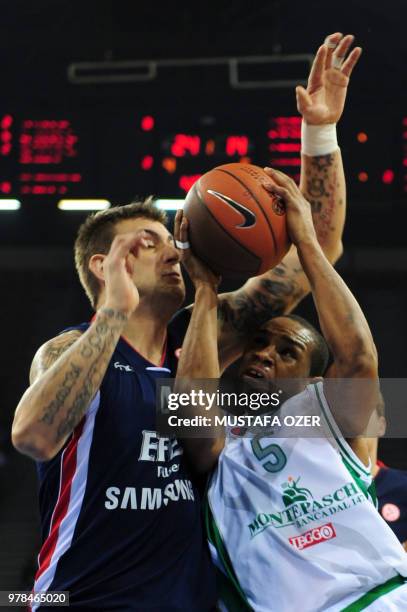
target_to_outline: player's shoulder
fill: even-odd
[[[37,349],[32,362],[30,372],[30,383],[32,384],[37,378],[54,364],[57,359],[81,337],[85,330],[78,328],[69,328],[56,336],[48,340]]]
[[[38,357],[47,355],[51,358],[57,358],[83,334],[83,330],[75,328],[66,330],[43,343],[38,349],[35,355],[34,359]]]

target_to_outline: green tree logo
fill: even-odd
[[[303,501],[307,501],[313,499],[313,495],[309,489],[297,486],[300,479],[299,476],[296,481],[291,475],[284,484],[282,484],[283,491],[283,495],[282,497],[285,507],[287,507],[295,503]]]

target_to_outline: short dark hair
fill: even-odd
[[[75,264],[82,285],[93,307],[96,308],[100,287],[97,279],[89,268],[89,260],[95,253],[107,254],[109,250],[115,235],[115,227],[120,221],[142,217],[157,221],[166,226],[167,216],[165,212],[157,208],[151,196],[144,200],[133,202],[127,205],[112,207],[88,216],[78,231],[74,246]]]
[[[283,315],[283,316],[299,323],[304,327],[311,332],[314,340],[314,348],[311,357],[310,376],[323,376],[325,373],[329,363],[330,357],[329,349],[325,339],[312,324],[302,317],[294,314]]]

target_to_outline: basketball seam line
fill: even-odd
[[[232,239],[236,244],[257,260],[259,264],[258,268],[260,268],[261,262],[262,262],[261,258],[256,255],[251,251],[244,245],[239,242],[233,235],[226,231],[226,230],[209,208],[206,204],[205,201],[200,194],[195,182],[194,187],[196,194],[197,198],[206,209],[219,227],[225,235]],[[229,269],[232,271],[234,269]]]
[[[276,254],[278,253],[277,243],[272,226],[269,221],[267,216],[263,209],[261,204],[246,184],[232,173],[226,170],[219,168],[215,168],[215,170],[225,173],[232,177],[237,181],[248,191],[255,201],[260,209],[270,229],[274,245],[274,249]]]

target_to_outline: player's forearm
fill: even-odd
[[[98,390],[117,342],[128,318],[120,312],[104,307],[97,315],[95,321],[83,335],[45,372],[28,388],[17,407],[12,430],[13,445],[21,452],[39,460],[49,459],[57,453],[66,439],[83,417],[92,399]]]
[[[341,376],[363,376],[374,373],[377,369],[377,354],[369,326],[357,301],[345,283],[325,257],[320,246],[315,239],[299,244],[298,249],[300,260],[310,283],[317,311],[322,332],[329,345]]]
[[[344,227],[346,210],[346,186],[341,153],[339,149],[334,152],[326,155],[316,156],[302,155],[300,187],[302,193],[311,205],[313,220],[318,240],[326,256],[331,263],[335,263],[342,253],[342,236]]]
[[[229,300],[231,306],[230,313],[226,311],[225,306],[222,302],[222,314],[228,314],[238,331],[247,332],[253,331],[273,317],[283,314],[292,310],[310,290],[308,282],[301,267],[295,247],[293,245],[281,263],[271,270],[257,277],[251,278],[245,283],[241,289],[231,294]]]
[[[204,285],[197,288],[195,296],[195,302],[187,332],[184,340],[176,377],[175,390],[179,393],[189,393],[193,390],[213,394],[217,390],[220,373],[217,338],[217,308],[218,302],[216,288]],[[205,427],[204,438],[183,436],[182,443],[191,463],[196,471],[203,473],[210,471],[214,466],[223,447],[224,435],[224,429],[216,425],[215,416],[219,416],[220,412],[218,406],[212,405],[210,411],[206,412],[206,406],[190,406],[181,407],[178,411],[178,417],[191,418],[204,415],[210,419],[211,424]]]
[[[177,378],[200,379],[218,379],[220,375],[217,340],[217,298],[216,289],[205,284],[197,288],[195,296],[195,302],[187,332],[183,343],[182,350],[177,370]]]

